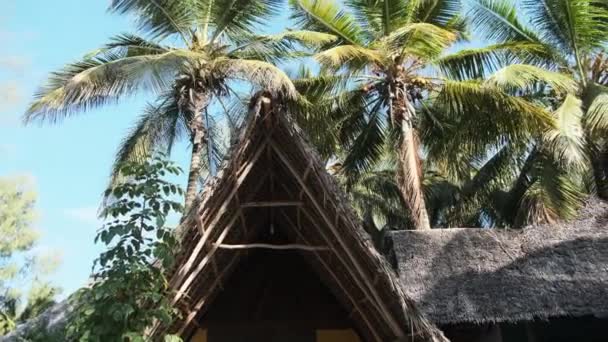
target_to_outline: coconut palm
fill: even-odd
[[[138,34],[123,34],[113,38],[110,42],[77,62],[69,64],[59,71],[51,74],[46,85],[41,88],[25,115],[25,121],[54,121],[96,107],[118,102],[126,96],[133,96],[143,91],[150,91],[158,98],[146,110],[124,141],[117,154],[116,165],[127,160],[145,157],[153,151],[169,151],[178,138],[188,137],[192,145],[191,158],[185,202],[188,208],[196,196],[198,179],[204,162],[203,157],[206,153],[210,159],[214,152],[205,149],[209,135],[207,131],[213,101],[236,95],[235,87],[251,86],[292,97],[295,93],[289,78],[271,63],[283,57],[295,43],[328,43],[334,37],[313,32],[291,31],[276,35],[257,36],[253,33],[279,10],[279,0],[242,0],[238,1],[218,0],[112,0],[109,8],[112,12],[134,16],[138,24]]]
[[[570,78],[575,87],[566,93],[557,94],[549,87],[537,85],[519,88],[518,95],[537,101],[553,113],[555,124],[552,129],[533,136],[531,140],[520,140],[519,159],[522,163],[508,187],[495,194],[494,201],[505,223],[516,225],[552,222],[559,218],[568,218],[574,215],[587,185],[589,191],[596,192],[600,197],[608,198],[608,170],[606,160],[608,145],[605,138],[608,126],[608,90],[605,86],[607,65],[604,58],[604,50],[608,37],[605,32],[608,28],[608,13],[604,3],[590,0],[521,0],[518,4],[503,0],[474,0],[467,15],[472,26],[480,36],[492,44],[488,47],[459,51],[460,58],[448,66],[453,75],[460,77],[481,77],[514,63],[525,63],[560,72]],[[506,75],[503,71],[501,78],[520,78],[520,82],[527,81],[516,72]],[[525,25],[518,18],[522,8],[529,25]]]
[[[461,125],[457,143],[464,145],[462,152],[471,155],[497,147],[507,139],[536,133],[553,124],[553,119],[543,106],[516,95],[512,90],[538,83],[548,84],[560,94],[572,89],[571,81],[561,74],[530,65],[510,66],[498,71],[493,77],[483,78],[469,72],[466,64],[471,58],[466,54],[448,54],[448,50],[466,37],[463,20],[459,17],[460,3],[454,0],[431,1],[399,0],[371,1],[347,0],[342,3],[323,0],[292,0],[293,16],[300,28],[335,35],[335,41],[321,46],[314,57],[325,71],[331,71],[343,79],[340,94],[329,111],[339,108],[340,115],[328,115],[331,125],[336,125],[334,141],[346,146],[348,152],[342,163],[343,172],[355,179],[362,173],[373,168],[387,146],[398,145],[399,170],[397,182],[415,228],[425,229],[431,226],[424,194],[422,154],[426,136],[421,136],[421,129],[440,131],[443,124],[434,114],[435,110],[445,111]],[[527,55],[531,46],[512,44],[511,48],[522,56]],[[326,83],[318,81],[320,88],[325,87]]]

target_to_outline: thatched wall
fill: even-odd
[[[402,231],[391,234],[396,262],[405,291],[431,320],[438,324],[469,323],[515,321],[562,316],[605,316],[608,312],[608,205],[595,200],[583,210],[580,219],[574,222],[545,226],[531,227],[521,230],[457,229],[439,229],[428,231]]]

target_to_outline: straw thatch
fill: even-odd
[[[443,340],[442,334],[418,313],[412,301],[404,294],[402,285],[391,267],[375,249],[367,233],[362,229],[345,196],[335,181],[325,170],[324,164],[303,137],[302,133],[288,117],[282,107],[273,105],[268,97],[259,96],[253,103],[249,120],[239,141],[215,179],[210,183],[182,225],[182,247],[172,274],[171,285],[176,294],[174,301],[185,313],[184,317],[169,328],[170,332],[176,332],[185,336],[196,327],[196,321],[204,314],[240,259],[246,256],[247,250],[221,248],[221,244],[246,244],[255,243],[261,232],[271,226],[288,235],[291,243],[299,247],[307,262],[350,313],[359,330],[367,341],[394,341],[403,339],[420,341]],[[255,206],[270,206],[273,210],[256,210]],[[314,247],[306,250],[302,246]]]
[[[530,227],[523,230],[455,229],[440,229],[428,231],[404,231],[392,233],[391,238],[400,277],[405,282],[404,291],[415,300],[421,310],[436,324],[508,322],[564,316],[606,316],[608,312],[608,205],[594,200],[584,209],[579,220],[573,222],[546,226]]]
[[[71,311],[72,307],[68,299],[66,299],[53,305],[38,316],[29,320],[26,322],[17,326],[16,330],[5,336],[0,336],[0,341],[5,342],[38,341],[46,341],[51,342],[58,341],[62,341],[63,330],[67,321],[67,314]]]

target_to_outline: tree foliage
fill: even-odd
[[[6,334],[15,329],[16,325],[39,314],[54,303],[56,295],[61,291],[44,280],[44,276],[50,273],[55,269],[58,259],[53,255],[37,255],[32,252],[40,233],[33,227],[36,217],[35,209],[36,193],[32,190],[24,178],[4,178],[0,179],[0,336]],[[24,294],[23,288],[29,288],[28,292]]]
[[[94,240],[108,247],[95,262],[94,273],[90,286],[79,291],[73,299],[75,310],[70,315],[66,335],[68,339],[82,341],[144,341],[147,329],[156,323],[170,324],[177,312],[170,304],[168,284],[164,270],[170,269],[173,265],[175,249],[178,243],[174,231],[166,225],[167,217],[173,212],[179,213],[183,207],[177,199],[183,195],[183,191],[177,186],[163,179],[166,175],[181,175],[181,169],[160,157],[155,157],[140,163],[125,163],[120,169],[121,176],[126,180],[108,190],[106,195],[111,196],[112,201],[102,213],[106,221]]]
[[[432,169],[434,159],[444,156],[453,157],[459,154],[447,150],[457,150],[463,158],[480,158],[483,154],[499,148],[507,141],[520,141],[531,136],[537,136],[555,124],[552,109],[521,93],[544,86],[561,95],[576,88],[575,82],[567,75],[532,64],[528,55],[542,55],[532,43],[510,40],[479,49],[453,52],[455,45],[468,37],[461,0],[426,1],[344,1],[295,0],[290,2],[295,22],[303,29],[314,30],[335,36],[335,41],[316,48],[314,57],[321,65],[322,73],[294,81],[296,87],[302,86],[308,102],[327,106],[321,110],[325,115],[301,115],[304,126],[319,127],[309,121],[320,120],[332,128],[333,139],[313,140],[330,144],[319,147],[342,161],[341,171],[351,184],[359,182],[359,177],[367,177],[382,161],[384,154],[392,149],[397,165],[395,176],[412,227],[429,228],[428,206],[425,187],[425,173],[440,171]],[[334,77],[335,94],[318,95],[333,87],[326,82]],[[318,112],[319,106],[307,106]],[[502,64],[506,58],[511,64]],[[494,17],[487,16],[488,23]]]

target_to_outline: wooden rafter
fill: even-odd
[[[184,321],[177,334],[179,335],[183,334],[185,330],[194,319],[197,315],[207,300],[208,300],[209,296],[219,284],[218,278],[216,279],[209,288],[207,295],[201,297],[193,307]],[[231,268],[240,256],[238,252],[224,268],[222,272],[222,277],[225,272]]]
[[[217,264],[214,259],[213,261],[212,259],[212,266],[214,274],[216,275],[219,281],[219,284],[220,288],[223,288],[221,281],[220,273],[218,270]],[[196,222],[200,230],[203,225],[201,218],[197,216],[195,219]]]
[[[367,288],[364,292],[366,295],[374,297],[371,301],[376,303],[379,308],[381,313],[397,337],[403,337],[405,334],[380,297],[371,280],[357,260],[348,246],[345,242],[333,223],[326,214],[323,207],[318,203],[312,192],[302,178],[302,177],[274,141],[271,139],[270,144],[276,154],[289,171],[296,179],[317,211],[321,216],[326,224],[330,229],[340,245],[354,265],[359,277],[355,276],[352,278],[357,282],[363,281],[364,286],[359,285],[364,289]]]
[[[378,333],[375,326],[371,323],[366,315],[364,310],[362,310],[359,304],[346,289],[339,278],[332,269],[321,256],[319,253],[315,252],[315,255],[321,264],[334,280],[341,290],[346,296],[349,300],[353,306],[353,311],[358,312],[361,317],[370,330],[376,341],[383,342]],[[291,219],[282,211],[283,216],[289,225],[290,225],[297,235],[304,243],[309,244],[309,240],[301,233],[299,227],[296,229]],[[334,255],[337,252],[333,251]]]
[[[211,247],[209,251],[203,258],[193,271],[184,281],[179,288],[172,301],[172,304],[174,304],[187,292],[188,288],[194,280],[206,265],[213,257],[218,248],[218,245],[221,244],[230,231],[235,222],[240,216],[238,215],[233,215],[229,222],[219,236],[217,240]]]
[[[203,248],[211,234],[215,226],[226,211],[232,199],[247,176],[251,171],[256,162],[264,150],[268,141],[267,139],[258,149],[246,167],[238,177],[236,183],[218,211],[214,216],[213,221],[208,226],[206,230],[204,227],[198,228],[203,230],[201,238],[195,247],[186,263],[183,265],[173,277],[170,284],[173,286],[182,282],[187,275],[193,264]]]

